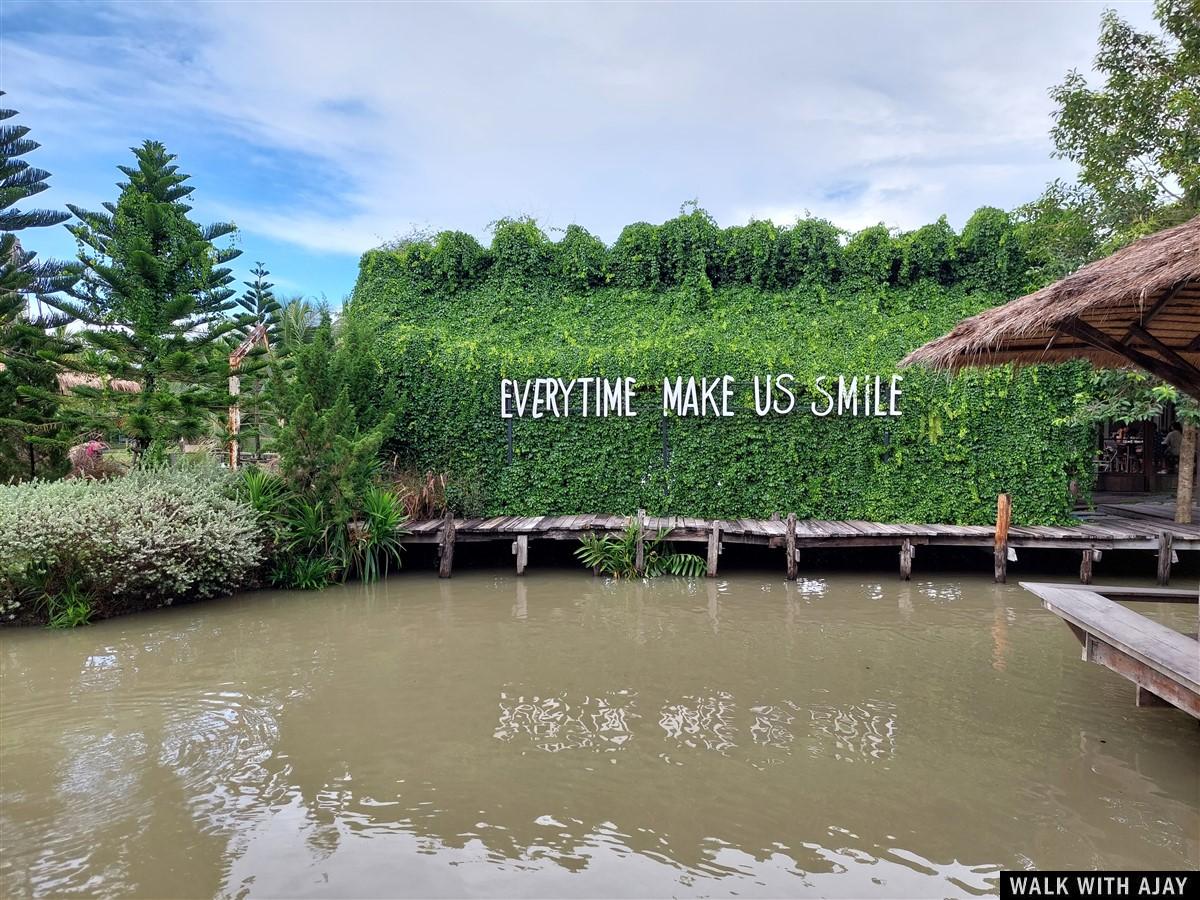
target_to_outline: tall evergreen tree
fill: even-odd
[[[278,353],[281,334],[280,316],[283,309],[271,290],[273,286],[267,279],[270,273],[259,261],[251,272],[255,280],[244,282],[246,290],[236,301],[244,317],[243,325],[232,333],[231,348],[236,348],[248,341],[252,341],[250,350],[239,362],[241,425],[240,440],[243,446],[253,446],[255,452],[261,451],[269,403],[265,390],[268,353]]]
[[[194,438],[214,429],[214,419],[229,405],[227,335],[244,325],[248,317],[229,315],[236,309],[231,270],[225,265],[241,253],[233,247],[216,247],[214,242],[235,232],[233,224],[220,223],[203,227],[190,220],[188,200],[193,191],[162,143],[147,141],[133,150],[136,165],[118,167],[128,180],[119,183],[120,196],[98,213],[69,206],[77,221],[68,227],[76,238],[82,277],[63,297],[48,301],[84,326],[79,335],[88,349],[73,359],[73,367],[97,380],[75,389],[78,401],[64,404],[63,414],[78,430],[127,435],[136,454],[160,452],[177,439]],[[112,378],[138,383],[137,392],[113,390]]]
[[[53,226],[69,218],[68,213],[42,209],[20,208],[16,205],[47,189],[48,173],[19,158],[40,147],[38,143],[28,138],[29,128],[7,123],[17,112],[0,108],[0,314],[0,479],[55,473],[64,466],[65,454],[56,434],[55,410],[57,403],[55,369],[52,359],[64,350],[64,343],[51,330],[61,322],[53,315],[46,315],[39,302],[70,284],[74,275],[70,267],[51,261],[40,261],[22,246],[16,233],[25,229]],[[40,305],[36,314],[30,304]]]

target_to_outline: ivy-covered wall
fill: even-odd
[[[457,232],[365,254],[346,325],[368,336],[381,381],[373,396],[394,398],[397,426],[391,445],[403,466],[450,473],[452,501],[466,514],[525,515],[647,511],[708,517],[765,517],[776,511],[817,518],[989,524],[997,492],[1011,492],[1017,523],[1055,523],[1070,519],[1070,480],[1089,490],[1092,452],[1089,429],[1058,424],[1088,380],[1080,365],[968,372],[955,378],[920,370],[905,370],[901,418],[817,418],[807,412],[817,375],[890,375],[904,354],[970,315],[1027,289],[1020,229],[1001,210],[983,209],[957,234],[943,221],[901,236],[877,226],[848,237],[823,220],[807,219],[788,229],[761,222],[720,230],[702,210],[693,209],[661,225],[631,224],[610,249],[577,225],[553,242],[528,219],[500,222],[490,249]],[[506,421],[499,416],[501,378],[635,376],[641,397],[638,418],[512,419],[511,462]],[[727,375],[739,379],[735,418],[661,418],[662,377]],[[751,379],[783,372],[794,374],[803,394],[798,413],[755,416]]]

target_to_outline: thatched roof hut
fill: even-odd
[[[1036,364],[1083,358],[1103,367],[1139,366],[1200,400],[1200,219],[1196,219],[1146,237],[1038,291],[960,322],[952,332],[927,344],[907,356],[901,365],[920,364],[949,369],[1007,363]]]

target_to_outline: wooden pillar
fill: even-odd
[[[235,374],[230,374],[228,381],[228,386],[232,401],[228,413],[228,426],[230,438],[228,452],[228,464],[231,471],[238,469],[239,456],[240,410],[238,398],[240,393],[240,378]]]
[[[637,515],[637,532],[635,562],[635,570],[638,576],[644,575],[645,569],[645,552],[644,529],[645,510],[639,509]]]
[[[446,510],[439,548],[439,564],[438,577],[447,578],[451,577],[453,556],[455,540],[455,524],[452,511]]]
[[[914,546],[911,540],[906,538],[903,542],[900,549],[900,576],[903,581],[909,581],[911,577],[912,566],[912,562],[915,550]]]
[[[1172,707],[1172,704],[1140,685],[1136,685],[1135,706],[1140,707]]]
[[[994,554],[994,579],[996,583],[1006,583],[1006,577],[1008,546],[1008,535],[1011,518],[1011,502],[1008,493],[1001,493],[997,499],[997,507]]]
[[[1164,586],[1169,584],[1172,555],[1173,534],[1164,530],[1159,536],[1157,579],[1158,584]]]
[[[708,537],[707,552],[707,568],[706,573],[708,577],[716,577],[718,573],[718,558],[720,551],[720,531],[718,522],[715,519],[711,524],[710,533]]]
[[[518,535],[512,546],[512,551],[516,557],[516,571],[517,575],[523,575],[527,566],[528,556],[528,535]]]
[[[789,513],[786,522],[786,538],[785,542],[786,562],[786,578],[790,581],[796,580],[797,574],[796,517],[794,513]]]
[[[1193,501],[1197,458],[1197,427],[1191,424],[1184,424],[1182,434],[1179,459],[1175,516],[1175,522],[1189,525],[1192,521],[1192,505]]]
[[[1095,557],[1095,551],[1089,548],[1082,551],[1080,570],[1079,577],[1081,583],[1087,585],[1092,584],[1093,578],[1093,565]]]

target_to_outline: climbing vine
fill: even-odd
[[[752,378],[793,372],[806,410],[818,375],[890,375],[905,353],[969,315],[1021,292],[1026,271],[1016,227],[1001,210],[980,209],[959,235],[945,221],[902,235],[878,226],[848,237],[823,220],[806,219],[787,229],[760,222],[721,230],[704,211],[691,204],[668,223],[629,225],[611,248],[577,225],[554,242],[530,219],[497,222],[490,249],[460,232],[366,254],[347,316],[373,338],[382,395],[398,397],[389,450],[412,469],[448,472],[448,499],[466,513],[532,515],[645,510],[698,516],[751,517],[786,511],[817,518],[988,523],[1001,490],[1013,495],[1015,521],[1053,523],[1070,518],[1072,481],[1088,491],[1092,457],[1090,430],[1067,414],[1089,382],[1081,365],[975,371],[952,377],[920,370],[904,371],[903,417],[888,419],[753,415]],[[640,389],[637,418],[516,419],[502,420],[498,410],[501,378],[634,376]],[[724,419],[662,417],[659,391],[663,376],[736,377],[738,416]]]

